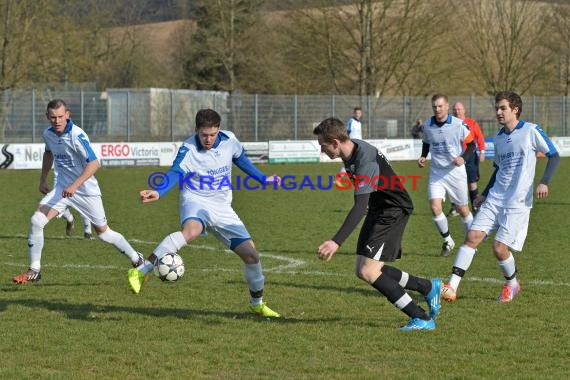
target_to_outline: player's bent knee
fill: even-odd
[[[258,253],[257,252],[239,253],[236,252],[240,257],[245,264],[256,264],[260,262],[260,257]]]
[[[106,225],[102,226],[98,226],[94,225],[94,229],[97,235],[99,236],[107,231],[110,228]]]
[[[465,244],[472,248],[477,248],[478,245],[482,242],[486,235],[485,232],[481,231],[473,230],[469,230],[465,239]]]
[[[360,267],[362,268],[356,268],[356,272],[355,273],[358,278],[368,283],[368,284],[372,284],[379,276],[379,275],[378,271],[373,271],[368,268],[364,267]]]
[[[43,229],[45,226],[49,221],[49,220],[46,215],[45,216],[42,212],[36,211],[35,211],[30,220],[32,227]]]

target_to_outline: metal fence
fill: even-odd
[[[324,118],[334,116],[346,121],[350,117],[355,106],[362,106],[363,137],[369,139],[396,138],[410,138],[412,127],[416,120],[432,116],[430,97],[390,97],[322,96],[230,94],[225,92],[159,89],[109,89],[105,92],[83,91],[71,91],[63,92],[32,90],[5,91],[0,94],[0,143],[19,143],[42,142],[41,132],[48,124],[44,114],[47,101],[56,97],[64,99],[72,112],[73,121],[83,128],[94,142],[125,142],[182,141],[193,132],[195,113],[202,108],[213,108],[222,115],[222,128],[234,131],[243,142],[313,139],[312,131],[315,125]],[[523,97],[523,109],[522,118],[540,124],[549,136],[568,136],[569,117],[568,112],[569,101],[567,97]],[[467,115],[477,120],[487,135],[493,135],[499,128],[495,118],[494,101],[492,97],[451,97],[450,102],[460,101],[465,104]]]

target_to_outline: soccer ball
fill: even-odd
[[[174,282],[183,276],[185,269],[183,261],[181,257],[176,253],[168,253],[155,261],[154,266],[154,274],[158,277],[163,281]]]

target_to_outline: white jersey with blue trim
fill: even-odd
[[[448,114],[447,120],[439,124],[433,116],[424,123],[424,128],[423,142],[430,145],[429,151],[431,155],[431,159],[430,170],[439,169],[454,169],[453,160],[462,154],[463,150],[463,142],[471,133],[468,127],[462,120]]]
[[[356,117],[352,117],[348,120],[347,125],[347,130],[350,138],[353,139],[362,139],[362,126],[361,121],[355,118]]]
[[[173,168],[184,175],[179,184],[182,188],[180,197],[200,198],[207,197],[211,200],[215,199],[221,203],[232,203],[232,171],[233,159],[239,157],[243,152],[243,146],[232,132],[220,129],[216,142],[211,149],[204,149],[197,134],[190,136],[181,146],[173,164]]]
[[[92,148],[87,134],[78,126],[73,124],[72,120],[68,120],[67,124],[61,136],[57,135],[52,127],[46,128],[43,133],[43,137],[45,144],[45,151],[52,153],[54,160],[55,186],[62,190],[72,184],[83,172],[86,165],[90,162],[98,159]],[[100,196],[101,192],[96,178],[93,175],[76,190],[76,194],[88,196]]]
[[[531,208],[533,201],[533,190],[535,171],[537,159],[536,155],[539,151],[549,157],[558,152],[552,142],[538,125],[521,120],[511,132],[503,127],[494,138],[494,145],[495,153],[494,164],[497,169],[495,181],[488,194],[486,200],[491,203],[506,208]]]

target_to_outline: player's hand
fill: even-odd
[[[479,162],[484,162],[485,160],[485,152],[480,152],[479,155]]]
[[[272,175],[267,177],[265,181],[266,184],[272,184],[276,183],[277,186],[279,186],[281,181],[281,177],[278,176],[274,174]]]
[[[426,157],[420,157],[417,162],[418,163],[418,167],[423,168],[425,165],[426,161]]]
[[[486,197],[480,194],[476,196],[476,197],[473,201],[473,207],[477,207],[477,208],[481,206],[481,204],[485,202]]]
[[[453,163],[456,167],[459,167],[465,164],[465,161],[462,156],[459,156],[454,158]]]
[[[536,195],[538,199],[543,199],[547,197],[549,192],[548,187],[547,185],[543,184],[539,184],[536,189]]]
[[[160,196],[158,192],[154,190],[143,190],[139,193],[142,204],[143,203],[148,203],[156,201],[160,198]]]
[[[42,194],[46,194],[49,193],[50,189],[46,181],[41,181],[39,186],[39,190]]]
[[[327,262],[331,260],[333,256],[339,248],[339,245],[335,242],[331,240],[328,240],[321,244],[318,248],[317,254],[320,259],[323,260]]]
[[[74,185],[71,185],[67,187],[62,191],[62,197],[64,198],[68,198],[73,197],[77,189]]]

